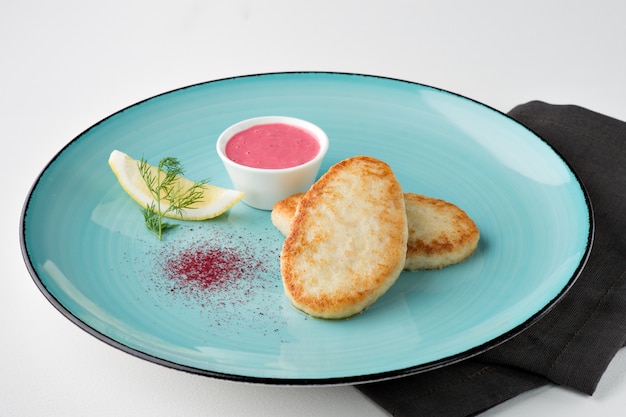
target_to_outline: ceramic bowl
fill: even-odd
[[[328,149],[329,141],[326,133],[318,126],[305,120],[283,116],[263,116],[240,121],[232,125],[223,131],[217,139],[216,148],[218,154],[223,163],[235,189],[245,193],[242,201],[252,207],[263,210],[271,210],[276,202],[293,194],[306,191],[315,181],[324,157]],[[287,168],[261,168],[248,166],[235,162],[226,155],[226,145],[236,134],[257,125],[270,124],[276,123],[285,124],[297,127],[310,133],[319,142],[319,151],[312,159],[299,165]]]

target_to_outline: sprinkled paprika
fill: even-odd
[[[283,325],[281,311],[283,298],[282,294],[279,267],[280,239],[273,240],[247,233],[229,233],[213,229],[210,237],[200,236],[196,239],[189,239],[189,235],[183,240],[160,243],[151,255],[154,260],[152,273],[147,276],[154,286],[150,289],[159,297],[158,302],[162,307],[188,319],[190,314],[200,314],[200,322],[190,321],[198,326],[193,332],[201,332],[199,328],[204,328],[212,335],[223,337],[237,337],[241,328],[265,336],[275,336],[278,328]],[[275,310],[276,314],[267,313]]]
[[[260,271],[265,270],[262,262],[247,251],[238,247],[216,247],[206,243],[201,245],[184,248],[168,253],[163,260],[163,270],[167,278],[174,281],[180,286],[193,286],[200,290],[215,291],[234,289],[241,289],[242,281],[247,281],[246,287],[250,284],[250,280]]]

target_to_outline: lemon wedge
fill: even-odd
[[[175,211],[166,212],[170,205],[169,200],[161,198],[161,209],[165,217],[183,220],[203,220],[216,217],[230,209],[243,198],[244,192],[203,184],[202,189],[202,198],[191,206],[184,208],[179,212]],[[154,204],[155,200],[141,175],[139,168],[139,161],[118,150],[114,150],[110,155],[108,162],[123,189],[144,209]],[[178,175],[176,179],[176,186],[184,190],[191,188],[196,183]],[[148,166],[154,176],[163,174],[156,166]]]

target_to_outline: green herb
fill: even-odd
[[[209,180],[203,180],[194,183],[190,188],[182,188],[178,181],[178,177],[182,177],[184,173],[183,167],[177,158],[167,157],[160,160],[156,175],[146,160],[142,157],[138,164],[140,174],[147,186],[154,200],[147,208],[143,209],[145,224],[148,230],[161,240],[164,231],[177,227],[177,224],[164,222],[163,217],[173,212],[180,217],[183,210],[202,200],[203,192],[202,188]],[[166,199],[169,203],[169,207],[162,209],[162,203]]]

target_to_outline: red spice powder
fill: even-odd
[[[251,277],[255,272],[262,268],[262,262],[238,248],[211,247],[207,245],[183,249],[166,257],[163,263],[164,271],[167,277],[180,283],[192,285],[207,290],[219,290],[228,287],[236,286],[239,279]]]
[[[156,301],[165,311],[172,309],[179,315],[178,309],[188,309],[194,316],[185,317],[199,329],[205,329],[211,336],[237,338],[241,328],[259,335],[277,337],[279,328],[286,326],[280,313],[283,295],[279,269],[280,237],[274,240],[261,236],[244,233],[225,233],[219,230],[211,230],[210,237],[202,236],[194,238],[189,233],[181,240],[166,242],[157,242],[150,253],[153,269],[144,275],[152,284],[146,289],[158,297]],[[197,313],[201,314],[196,322],[194,317]]]

